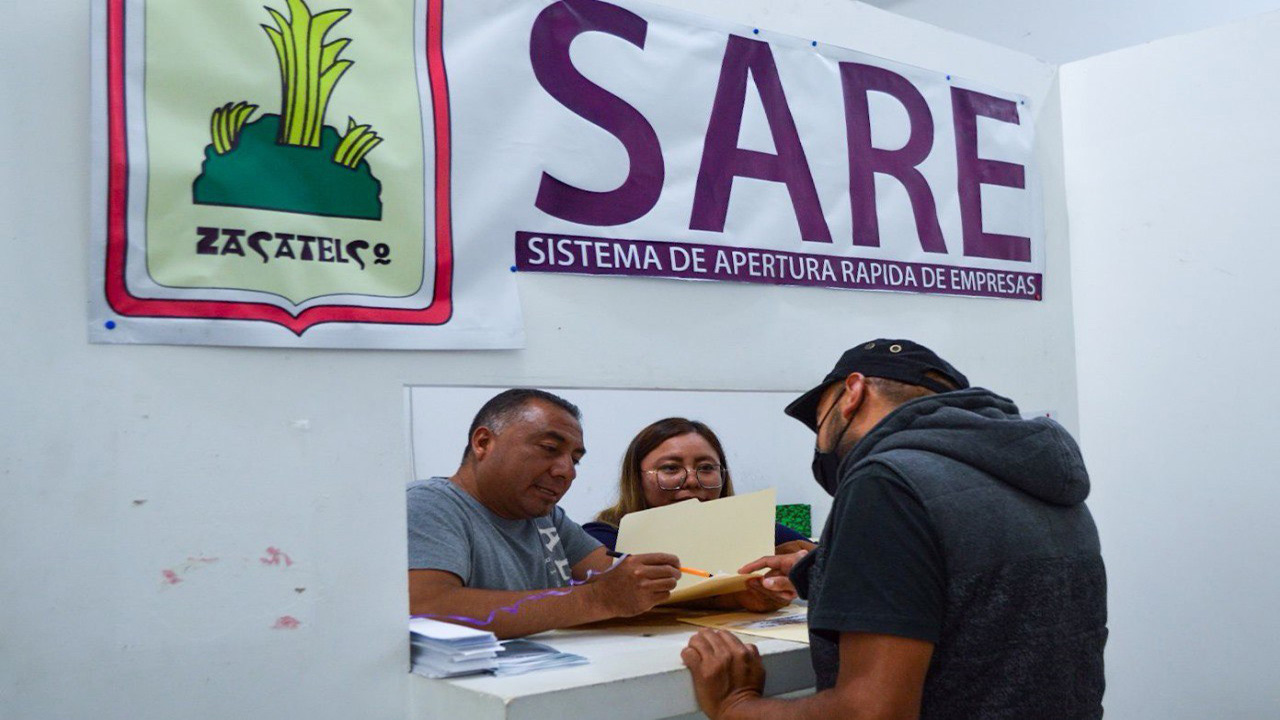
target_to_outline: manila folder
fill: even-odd
[[[683,566],[713,573],[711,579],[683,573],[671,597],[662,604],[671,604],[740,591],[752,575],[739,575],[736,570],[746,563],[774,553],[775,490],[771,489],[704,502],[692,500],[627,514],[621,520],[616,550],[625,554],[660,552],[676,555]]]

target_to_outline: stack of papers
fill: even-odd
[[[443,678],[493,671],[499,666],[497,658],[500,647],[495,635],[491,632],[424,618],[412,618],[410,622],[412,672],[428,677]]]
[[[524,639],[514,639],[501,642],[502,648],[498,655],[496,672],[499,676],[520,674],[536,670],[585,664],[589,662],[587,658],[574,654],[561,652],[548,645]]]
[[[561,652],[548,645],[524,639],[516,639],[499,642],[492,632],[424,618],[412,618],[410,622],[412,672],[432,678],[447,678],[489,672],[502,676],[515,675],[537,670],[586,664],[588,659],[579,655]]]

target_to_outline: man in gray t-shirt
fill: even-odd
[[[631,555],[617,563],[556,505],[576,476],[575,466],[584,453],[578,408],[555,395],[534,389],[515,389],[502,392],[483,405],[472,424],[462,464],[452,477],[417,481],[407,487],[410,611],[414,614],[468,617],[487,622],[486,627],[501,637],[512,637],[614,617],[640,614],[668,597],[680,575],[678,557],[661,553]],[[493,612],[519,603],[532,593],[538,598],[521,604],[517,612]],[[539,591],[568,586],[569,590],[540,596]]]
[[[515,590],[532,590],[567,586],[572,578],[571,569],[602,545],[556,507],[547,515],[526,519],[508,519],[495,514],[457,485],[443,477],[410,483],[407,490],[409,529],[409,568],[414,569],[436,569],[454,574],[468,587]]]

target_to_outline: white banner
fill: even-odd
[[[529,271],[656,276],[1040,299],[1044,264],[1041,200],[1033,165],[1033,133],[1024,98],[848,50],[631,1],[566,0],[558,3],[474,2],[446,5],[448,42],[474,50],[457,58],[461,71],[488,81],[458,83],[459,112],[476,119],[459,128],[460,148],[483,154],[486,147],[513,173],[500,192],[458,198],[478,209],[460,216],[487,217],[484,234],[515,231],[517,266]]]
[[[516,348],[523,342],[513,270],[627,275],[1040,299],[1044,264],[1040,193],[1033,161],[1033,133],[1024,98],[847,50],[627,0],[368,0],[346,8],[339,0],[236,2],[108,0],[97,8],[95,43],[96,254],[90,332],[93,341],[194,343],[309,347]]]

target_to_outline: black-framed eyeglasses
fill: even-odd
[[[666,463],[654,469],[643,471],[654,476],[659,489],[666,491],[678,491],[683,487],[689,476],[690,468],[674,463]],[[723,486],[724,478],[727,473],[727,468],[715,463],[701,463],[692,469],[697,484],[704,489],[713,490]]]

